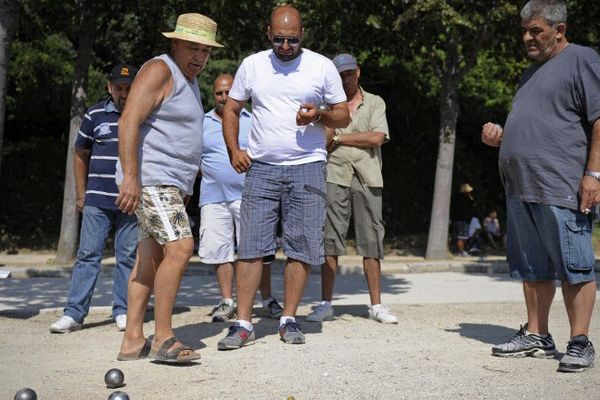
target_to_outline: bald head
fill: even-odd
[[[299,11],[294,7],[287,5],[283,5],[274,9],[271,15],[271,21],[267,31],[267,34],[272,46],[274,54],[282,61],[290,61],[301,55],[301,46],[303,35],[302,21]]]
[[[271,13],[270,25],[273,26],[278,24],[291,25],[296,25],[300,30],[302,27],[302,21],[300,13],[297,9],[291,6],[287,5],[277,6]]]
[[[233,80],[234,79],[232,75],[228,73],[223,73],[219,75],[218,75],[214,82],[213,83],[213,91],[218,84],[221,84],[226,83],[231,87]]]
[[[233,84],[233,76],[230,74],[224,73],[226,74],[220,74],[215,80],[213,84],[213,94],[215,102],[215,109],[217,114],[222,117],[225,104],[228,98],[229,92]]]

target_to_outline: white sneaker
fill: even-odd
[[[121,331],[125,331],[126,327],[127,319],[127,315],[125,314],[120,314],[115,317],[116,325],[118,330]]]
[[[306,317],[306,321],[315,322],[319,322],[333,320],[335,319],[332,305],[323,303],[321,303]]]
[[[376,306],[371,306],[369,309],[369,318],[381,323],[396,324],[398,323],[398,318],[390,312],[388,308],[382,305],[378,305]]]
[[[49,327],[49,331],[52,333],[67,333],[79,330],[82,328],[82,324],[78,323],[72,318],[68,316],[64,315],[61,318]]]

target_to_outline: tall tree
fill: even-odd
[[[416,40],[412,41],[411,45],[415,59],[421,62],[424,69],[431,68],[431,75],[438,92],[440,121],[438,135],[439,139],[433,199],[426,255],[430,259],[447,257],[448,230],[456,133],[456,125],[459,113],[459,87],[464,77],[476,64],[478,55],[484,46],[491,46],[497,38],[500,30],[511,23],[509,18],[515,16],[517,10],[515,2],[499,0],[485,1],[442,0],[414,0],[408,8],[396,20],[395,27],[400,30],[409,29],[416,34]]]
[[[0,0],[0,170],[1,168],[2,154],[4,131],[6,100],[7,65],[9,60],[9,49],[17,29],[18,13],[17,5],[15,0]]]
[[[79,11],[79,20],[77,54],[71,104],[69,135],[66,166],[62,213],[61,229],[56,257],[56,263],[64,263],[72,261],[75,257],[77,246],[79,220],[75,200],[76,194],[73,167],[73,157],[74,151],[73,144],[76,138],[85,111],[86,93],[88,82],[88,74],[96,32],[96,17],[94,1],[88,0],[78,0],[77,4]]]

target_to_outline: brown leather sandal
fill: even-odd
[[[158,351],[151,350],[149,354],[150,357],[157,361],[174,364],[183,363],[188,363],[200,359],[201,355],[197,353],[191,348],[182,344],[170,351],[168,350],[178,341],[175,337],[171,337],[163,342]],[[180,353],[187,350],[192,350],[191,354],[183,355]]]
[[[117,361],[133,361],[147,358],[151,350],[151,343],[149,339],[145,339],[145,341],[142,347],[139,352],[129,353],[124,353],[120,352],[117,357]]]

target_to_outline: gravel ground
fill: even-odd
[[[61,314],[59,310],[32,313],[0,311],[0,399],[12,399],[18,388],[31,387],[37,391],[39,399],[107,399],[112,390],[105,387],[102,377],[109,368],[119,368],[124,372],[126,385],[122,390],[134,399],[441,399],[600,399],[600,368],[577,374],[557,373],[558,360],[506,359],[490,356],[490,346],[510,337],[518,326],[518,317],[525,315],[524,306],[519,302],[445,304],[390,304],[390,308],[400,317],[399,325],[385,326],[367,319],[367,308],[363,305],[341,305],[336,308],[337,320],[321,324],[306,322],[300,317],[307,339],[306,345],[286,345],[276,336],[277,321],[256,318],[254,323],[258,339],[256,344],[236,351],[218,352],[216,344],[226,331],[227,324],[210,322],[210,307],[200,306],[178,309],[174,319],[178,338],[202,352],[201,363],[183,366],[168,366],[147,360],[120,362],[115,360],[121,337],[104,309],[93,309],[82,331],[64,335],[48,334],[48,326]],[[552,310],[551,330],[560,351],[564,351],[569,331],[564,305],[557,301]],[[591,340],[599,340],[600,317],[596,308]],[[299,309],[301,317],[311,311],[308,306]],[[152,332],[154,323],[148,322],[145,327],[147,334]]]

